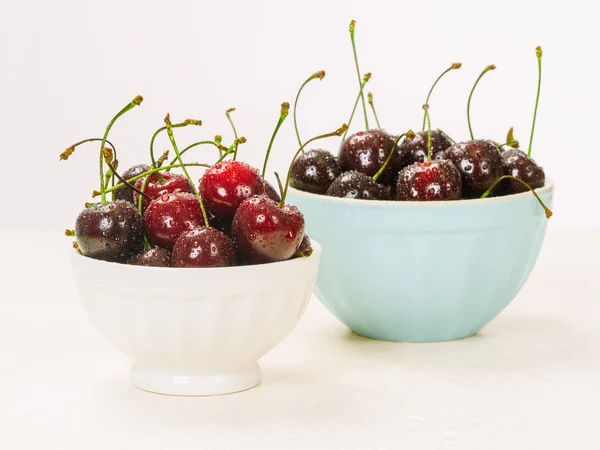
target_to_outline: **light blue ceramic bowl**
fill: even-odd
[[[408,202],[351,200],[317,195],[290,188],[287,203],[295,205],[303,212],[307,225],[306,232],[320,243],[323,249],[321,266],[316,285],[316,295],[345,325],[360,335],[383,340],[421,342],[455,340],[475,334],[505,308],[514,298],[526,281],[537,259],[544,237],[548,221],[542,208],[530,192],[503,197],[445,202]],[[549,208],[552,203],[553,185],[548,179],[546,186],[536,191]]]

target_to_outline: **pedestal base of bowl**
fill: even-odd
[[[146,391],[161,394],[181,396],[207,396],[228,394],[247,390],[260,384],[261,374],[258,364],[254,364],[244,368],[229,372],[202,372],[172,371],[161,369],[157,369],[134,365],[131,372],[131,380],[134,386]]]

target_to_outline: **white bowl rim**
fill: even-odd
[[[374,208],[395,207],[409,207],[413,208],[436,207],[446,207],[472,205],[478,205],[496,203],[504,203],[518,200],[523,198],[528,195],[535,199],[529,190],[523,193],[494,197],[489,197],[482,199],[466,199],[447,201],[449,200],[423,201],[375,200],[352,199],[328,196],[323,194],[316,194],[300,190],[289,186],[289,190],[293,191],[297,196],[320,199],[324,202],[328,202],[340,204],[370,206]],[[552,192],[554,187],[554,182],[550,179],[546,179],[545,186],[534,190],[538,195]]]
[[[135,265],[114,262],[97,259],[85,256],[74,250],[72,256],[74,262],[78,261],[78,258],[84,258],[85,263],[101,265],[109,265],[109,267],[121,267],[125,270],[136,270],[152,272],[162,272],[166,271],[171,272],[180,271],[184,271],[197,274],[200,271],[221,272],[225,271],[236,272],[247,272],[263,270],[267,270],[271,267],[275,266],[279,267],[283,265],[308,264],[315,260],[313,258],[319,258],[322,252],[322,246],[315,240],[310,237],[313,251],[309,257],[294,258],[282,261],[249,265],[243,265],[223,267],[158,267]]]

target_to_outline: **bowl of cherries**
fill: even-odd
[[[425,104],[421,131],[392,134],[379,127],[369,129],[365,96],[378,123],[371,95],[363,95],[363,89],[370,76],[359,73],[360,89],[353,112],[362,100],[365,117],[365,129],[343,137],[336,155],[323,148],[308,149],[295,160],[291,170],[290,200],[302,210],[307,220],[307,232],[321,243],[324,251],[316,287],[316,295],[339,320],[359,335],[382,340],[420,342],[455,340],[476,334],[513,300],[524,284],[533,268],[543,243],[553,197],[553,183],[545,177],[543,169],[531,157],[532,132],[528,151],[520,150],[511,128],[504,143],[474,138],[468,113],[470,139],[458,143],[440,129],[432,129],[429,114],[430,91]],[[539,73],[535,112],[538,104],[542,54],[539,46],[536,51]],[[496,68],[488,65],[477,79],[468,99],[468,111],[475,87],[484,74]],[[460,68],[461,64],[455,63],[442,74]],[[354,26],[349,27],[354,47]]]
[[[86,139],[68,148],[60,157],[67,160],[79,144],[100,140],[100,190],[93,193],[96,202],[87,204],[75,219],[75,227],[65,233],[75,237],[72,264],[76,285],[89,318],[102,335],[134,361],[131,376],[134,385],[147,391],[176,395],[212,395],[243,391],[260,383],[260,371],[257,361],[287,336],[301,317],[313,292],[321,255],[320,245],[306,236],[304,216],[297,208],[285,203],[285,195],[280,195],[265,178],[266,162],[262,173],[237,158],[239,145],[246,139],[238,136],[230,147],[222,146],[220,136],[211,141],[201,141],[179,151],[173,130],[179,127],[202,124],[195,119],[173,124],[168,114],[164,124],[151,139],[151,164],[135,166],[119,175],[116,149],[107,137],[116,119],[142,102],[138,96],[113,118],[102,137]],[[185,163],[181,155],[201,143],[218,150],[218,159],[211,164]],[[168,163],[168,152],[155,159],[153,149],[154,138],[165,131],[176,156]],[[199,181],[194,182],[187,171],[195,167],[204,170]],[[288,105],[282,104],[282,115],[287,115]]]

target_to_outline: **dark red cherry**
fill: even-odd
[[[182,233],[176,241],[172,253],[171,261],[173,267],[226,267],[236,265],[236,257],[234,244],[230,238],[215,228],[199,227]]]
[[[427,201],[450,200],[457,200],[461,198],[461,178],[460,174],[452,162],[445,160],[429,161],[418,163],[418,162],[406,167],[400,171],[396,185],[396,193],[393,199],[403,201]]]
[[[317,150],[310,150],[298,156],[293,163],[290,175],[290,185],[295,188],[303,191],[320,194],[325,194],[331,184],[341,173],[341,167],[337,160],[329,151],[319,149]]]
[[[327,190],[326,195],[334,197],[370,200],[385,200],[390,199],[390,191],[389,187],[377,183],[369,176],[357,171],[350,171],[342,173],[338,178],[336,178]]]
[[[281,201],[281,198],[279,194],[272,184],[268,181],[267,180],[263,180],[264,184],[264,194],[268,197],[270,198],[277,203]]]
[[[171,267],[171,255],[169,251],[163,248],[158,247],[154,247],[149,249],[145,249],[138,253],[133,256],[128,262],[128,264],[133,265],[147,266],[154,267]]]
[[[309,236],[305,234],[303,239],[299,246],[294,255],[294,257],[306,257],[310,256],[313,252],[313,250],[311,240]]]
[[[213,215],[225,218],[233,218],[239,205],[246,199],[254,195],[265,193],[264,183],[258,170],[245,163],[238,161],[223,161],[208,169],[204,174],[200,181],[200,193],[205,206]]]
[[[339,162],[342,172],[353,171],[357,171],[372,177],[378,172],[385,162],[395,143],[395,138],[384,130],[376,129],[373,130],[357,132],[346,139],[341,146],[339,154]],[[393,183],[401,167],[398,166],[398,158],[392,158],[392,161],[388,165],[378,180],[380,183],[388,185]]]
[[[155,199],[165,194],[184,192],[192,193],[193,191],[188,181],[183,175],[169,172],[162,172],[161,175],[165,181],[161,181],[156,173],[152,174],[143,192],[153,199]],[[145,177],[137,180],[134,186],[141,191],[142,189]],[[144,197],[142,202],[143,212],[148,207],[150,200]],[[134,191],[133,196],[135,205],[137,205],[139,194]]]
[[[165,194],[157,198],[150,203],[144,214],[144,219],[146,234],[150,242],[155,245],[169,249],[172,249],[177,239],[183,232],[197,227],[203,225],[203,219],[201,210],[197,199],[193,194],[185,192],[179,192],[177,193]]]
[[[118,200],[104,204],[98,203],[81,211],[76,220],[76,237],[79,248],[84,255],[92,258],[114,262],[124,263],[135,253],[143,247],[144,225],[141,217],[132,203],[124,200]]]
[[[507,150],[502,153],[502,159],[504,170],[503,175],[511,175],[524,181],[530,185],[534,189],[545,186],[545,174],[543,169],[532,159],[527,157],[526,153],[517,149]],[[509,194],[514,194],[529,191],[524,185],[515,180],[509,179],[506,184],[506,189]]]
[[[399,152],[393,156],[400,160],[396,163],[397,167],[403,168],[417,162],[421,163],[428,160],[428,151],[427,147],[428,139],[428,131],[414,133],[415,137],[411,139],[407,138],[403,140],[399,147]],[[453,145],[452,141],[440,130],[432,130],[432,159],[439,158],[444,151]]]
[[[234,217],[232,229],[232,233],[241,261],[246,264],[256,264],[287,260],[294,256],[304,237],[304,218],[302,214],[295,206],[285,205],[280,209],[277,203],[262,194],[246,199],[239,207]]]
[[[121,174],[123,179],[128,180],[149,170],[150,170],[150,166],[143,164],[139,164],[131,167]],[[115,191],[115,199],[121,200],[125,200],[130,202],[134,202],[133,195],[133,190],[129,187],[125,186]]]
[[[503,173],[503,167],[501,153],[495,144],[486,140],[474,140],[455,144],[444,152],[443,158],[452,162],[461,174],[462,182],[462,198],[479,198]]]

